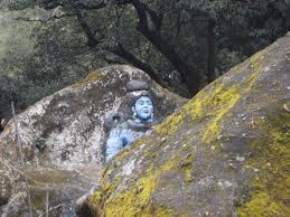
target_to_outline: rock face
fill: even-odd
[[[22,110],[45,96],[49,95],[87,76],[88,72],[107,65],[95,52],[89,49],[86,36],[83,32],[76,18],[69,13],[62,7],[58,7],[54,9],[44,9],[37,6],[40,1],[24,0],[2,0],[0,4],[0,76],[6,75],[13,79],[17,84],[16,89],[18,102],[16,107]],[[0,113],[10,111],[10,108],[7,109],[0,106]],[[10,113],[4,117],[10,119]],[[5,104],[5,99],[1,103]]]
[[[215,217],[235,216],[244,217],[285,217],[290,216],[290,172],[290,111],[290,33],[269,47],[253,56],[241,64],[232,69],[224,76],[209,85],[178,111],[161,124],[157,126],[151,135],[140,140],[134,144],[133,148],[120,153],[104,172],[103,186],[90,199],[88,203],[95,217],[101,216],[112,217],[126,216],[159,217],[202,217],[206,216]]]
[[[122,112],[124,119],[131,115],[129,104],[129,98],[126,88],[127,83],[133,79],[146,81],[154,97],[154,114],[157,120],[161,120],[178,106],[184,103],[183,99],[165,90],[152,81],[144,72],[132,67],[124,65],[118,65],[100,69],[92,73],[84,80],[43,99],[9,122],[0,136],[0,217],[28,217],[31,213],[35,216],[44,216],[47,205],[50,217],[75,217],[74,201],[98,184],[99,174],[102,168],[102,148],[106,135],[104,123],[105,117],[112,112]]]
[[[123,65],[118,65],[101,69],[92,73],[83,81],[60,91],[51,96],[45,98],[28,109],[9,122],[4,131],[0,137],[0,148],[2,156],[10,160],[23,160],[33,162],[37,164],[54,166],[67,169],[74,168],[91,163],[98,165],[101,160],[101,152],[105,134],[104,123],[105,115],[122,110],[124,114],[125,118],[129,116],[131,111],[129,106],[126,85],[130,80],[135,79],[143,80],[150,83],[151,89],[155,96],[155,116],[160,120],[174,110],[184,100],[164,90],[150,80],[145,73],[135,68]],[[15,137],[17,130],[19,137]],[[17,124],[15,128],[15,120]]]
[[[61,7],[51,10],[47,10],[38,7],[34,0],[26,4],[20,5],[22,1],[15,1],[14,6],[12,1],[0,2],[0,51],[1,75],[19,75],[28,71],[33,71],[37,75],[36,69],[42,72],[42,76],[52,73],[66,73],[73,77],[79,74],[85,74],[100,62],[94,60],[96,56],[93,51],[84,52],[84,47],[86,47],[86,38],[77,24],[77,20],[73,16],[65,15],[65,10]],[[34,63],[39,60],[41,64]],[[46,62],[42,59],[46,57]]]

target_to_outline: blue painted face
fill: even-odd
[[[141,97],[137,99],[133,107],[132,108],[133,112],[136,114],[137,118],[141,119],[143,121],[147,121],[151,119],[153,115],[153,104],[151,99],[147,96],[141,96]]]

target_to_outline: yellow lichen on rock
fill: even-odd
[[[159,170],[148,169],[147,173],[138,180],[133,186],[126,190],[119,193],[108,198],[104,205],[104,215],[107,217],[117,217],[121,216],[132,217],[138,216],[139,217],[149,217],[153,216],[160,217],[174,217],[173,211],[164,207],[156,205],[152,201],[152,195],[158,186],[160,176],[165,172],[172,169],[175,166],[174,161],[170,160],[159,168]]]
[[[246,205],[239,213],[239,217],[275,217],[288,217],[289,215],[281,213],[282,209],[277,203],[273,202],[272,198],[267,194],[265,193],[257,193],[253,199],[248,203]]]
[[[89,203],[92,204],[100,204],[102,200],[103,196],[103,192],[100,190],[96,190],[98,191],[95,191],[93,195],[89,198]]]
[[[155,127],[155,131],[161,136],[170,135],[174,134],[189,116],[192,121],[198,121],[200,118],[208,116],[212,117],[205,131],[202,136],[204,143],[209,143],[213,141],[219,133],[220,129],[219,122],[223,119],[224,115],[228,113],[235,105],[239,100],[241,96],[245,96],[251,89],[255,82],[259,74],[263,69],[264,52],[259,52],[250,59],[250,66],[253,70],[253,73],[248,74],[248,78],[240,84],[224,85],[224,81],[221,79],[219,79],[213,83],[210,90],[202,91],[199,93],[191,100],[182,107],[180,111],[169,117],[163,122]],[[239,69],[243,66],[246,67],[246,66],[240,63]],[[234,71],[238,69],[233,69]]]
[[[83,89],[83,85],[88,83],[98,81],[103,79],[104,77],[104,75],[100,72],[102,71],[94,71],[90,73],[84,78],[84,79],[72,85],[72,87],[78,89],[76,88],[80,88],[82,87]]]
[[[233,108],[240,98],[240,93],[236,87],[232,87],[230,88],[222,90],[224,89],[222,88],[217,90],[217,92],[212,99],[211,102],[215,108],[209,115],[212,115],[213,117],[209,124],[207,125],[206,129],[203,133],[202,140],[204,143],[208,144],[217,138],[217,137],[220,132],[220,122],[227,113]]]
[[[176,115],[171,116],[168,118],[163,122],[155,127],[154,128],[155,131],[161,136],[170,135],[176,132],[179,126],[183,123],[185,115],[182,111],[175,114]]]
[[[145,213],[142,209],[146,207],[150,201],[150,196],[151,192],[155,189],[156,181],[156,177],[153,175],[148,175],[148,176],[140,179],[134,187],[134,188],[124,193],[110,201],[110,200],[106,202],[105,207],[105,216],[110,217],[126,216],[131,217],[135,216],[137,213],[140,217],[143,212],[143,216],[147,216],[146,211]]]
[[[263,139],[258,140],[253,143],[253,148],[256,152],[248,164],[251,167],[259,171],[252,184],[254,191],[247,203],[240,207],[238,211],[240,217],[290,217],[290,175],[289,171],[290,165],[290,114],[278,114],[278,118],[268,120],[268,122],[262,122],[261,128],[265,130],[267,136]]]
[[[245,82],[239,85],[233,85],[230,87],[225,87],[221,85],[214,89],[210,97],[207,97],[207,102],[204,102],[204,107],[213,106],[209,115],[214,116],[210,122],[207,126],[205,131],[203,134],[202,141],[207,144],[208,144],[214,141],[220,133],[220,121],[224,119],[224,116],[229,114],[230,110],[235,106],[242,96],[245,97],[251,90],[254,85],[259,74],[263,71],[263,66],[261,62],[264,58],[261,54],[257,53],[251,60],[252,67],[254,68],[254,72],[247,78]]]
[[[185,182],[189,183],[193,181],[194,178],[192,172],[193,162],[194,158],[192,154],[189,155],[182,161],[181,166],[181,170],[182,170]]]
[[[95,72],[91,72],[83,81],[84,83],[89,82],[98,81],[96,80],[100,80],[105,76],[101,73],[100,72],[100,71],[93,71]]]

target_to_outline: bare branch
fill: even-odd
[[[95,37],[95,33],[91,28],[84,17],[82,12],[78,9],[76,5],[73,4],[74,11],[78,20],[80,25],[87,36],[88,40],[88,46],[91,47],[96,47],[99,43],[99,42]]]
[[[46,217],[49,217],[49,192],[48,185],[46,185],[47,190],[46,191],[46,211],[45,209],[46,213]]]
[[[46,215],[50,212],[54,210],[58,209],[64,206],[63,204],[59,204],[55,206],[48,209],[48,213],[47,211],[45,214]],[[39,217],[44,217],[44,214],[40,215]]]
[[[15,110],[15,106],[14,101],[11,101],[11,107],[13,118],[14,125],[15,129],[15,136],[17,147],[18,154],[20,162],[21,165],[24,161],[22,150],[22,146],[20,134],[19,135],[18,123]]]
[[[33,217],[32,206],[31,195],[29,186],[28,179],[25,177],[24,176],[25,188],[27,194],[28,200],[29,213],[29,217]]]

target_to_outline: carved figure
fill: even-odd
[[[113,157],[120,151],[124,148],[130,145],[137,139],[143,136],[151,127],[154,120],[154,108],[153,104],[152,97],[148,90],[140,90],[141,81],[139,83],[138,88],[134,88],[138,90],[130,89],[133,96],[134,96],[131,101],[131,107],[132,117],[122,123],[116,124],[116,120],[117,121],[122,119],[120,114],[115,114],[112,118],[112,122],[114,125],[110,131],[106,143],[106,149],[105,153],[106,161],[110,160]],[[144,82],[144,88],[147,87]],[[130,83],[128,86],[130,87]]]

